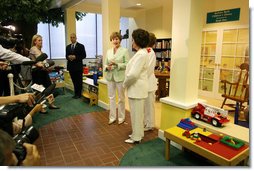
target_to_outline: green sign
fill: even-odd
[[[207,18],[206,22],[207,24],[212,23],[226,22],[230,21],[234,21],[239,20],[240,16],[240,8],[234,8],[236,9],[231,9],[227,10],[219,11],[207,13]]]

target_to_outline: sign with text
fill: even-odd
[[[240,16],[240,8],[234,8],[236,9],[232,9],[219,11],[207,13],[207,18],[206,22],[207,24],[212,23],[226,22],[231,21],[235,21],[239,20]]]

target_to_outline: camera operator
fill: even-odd
[[[0,60],[3,64],[3,61],[9,61],[13,64],[20,64],[23,62],[27,61],[31,61],[32,60],[28,58],[12,51],[8,49],[4,48],[0,43]],[[0,86],[0,96],[4,95],[5,96],[10,95],[9,85],[9,81],[7,76],[9,72],[6,71],[7,67],[6,64],[0,66],[0,79],[2,84]],[[35,65],[38,67],[42,67],[45,65],[41,62],[37,62]]]
[[[15,148],[16,144],[12,137],[5,132],[1,130],[0,131],[0,165],[3,166],[14,166],[18,165],[23,166],[39,166],[40,164],[40,156],[39,154],[36,146],[32,144],[26,143],[23,144],[26,150],[26,156],[24,160],[19,163],[18,162],[16,155],[13,152]]]

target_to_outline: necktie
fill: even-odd
[[[74,48],[74,44],[71,45],[71,49],[73,52]]]

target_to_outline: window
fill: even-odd
[[[48,55],[51,59],[61,59],[65,58],[65,27],[61,22],[58,27],[53,26],[49,24],[38,23],[38,34],[40,34],[43,38],[43,44],[42,51]]]
[[[76,21],[76,27],[77,41],[83,44],[84,44],[86,51],[87,57],[85,58],[94,58],[98,55],[102,55],[102,18],[101,14],[87,13],[85,17],[80,21]]]
[[[86,50],[87,58],[94,58],[99,55],[102,55],[102,15],[93,13],[87,13],[85,17],[80,21],[76,21],[76,27],[77,41],[84,44]],[[43,44],[42,51],[48,55],[52,59],[65,59],[65,50],[66,46],[65,43],[66,39],[65,34],[65,25],[61,24],[57,27],[48,24],[38,23],[38,32],[43,38]],[[129,23],[128,18],[121,17],[120,22],[120,28],[122,37],[127,33]],[[128,48],[128,44],[127,37],[125,36],[121,43],[123,47]]]

